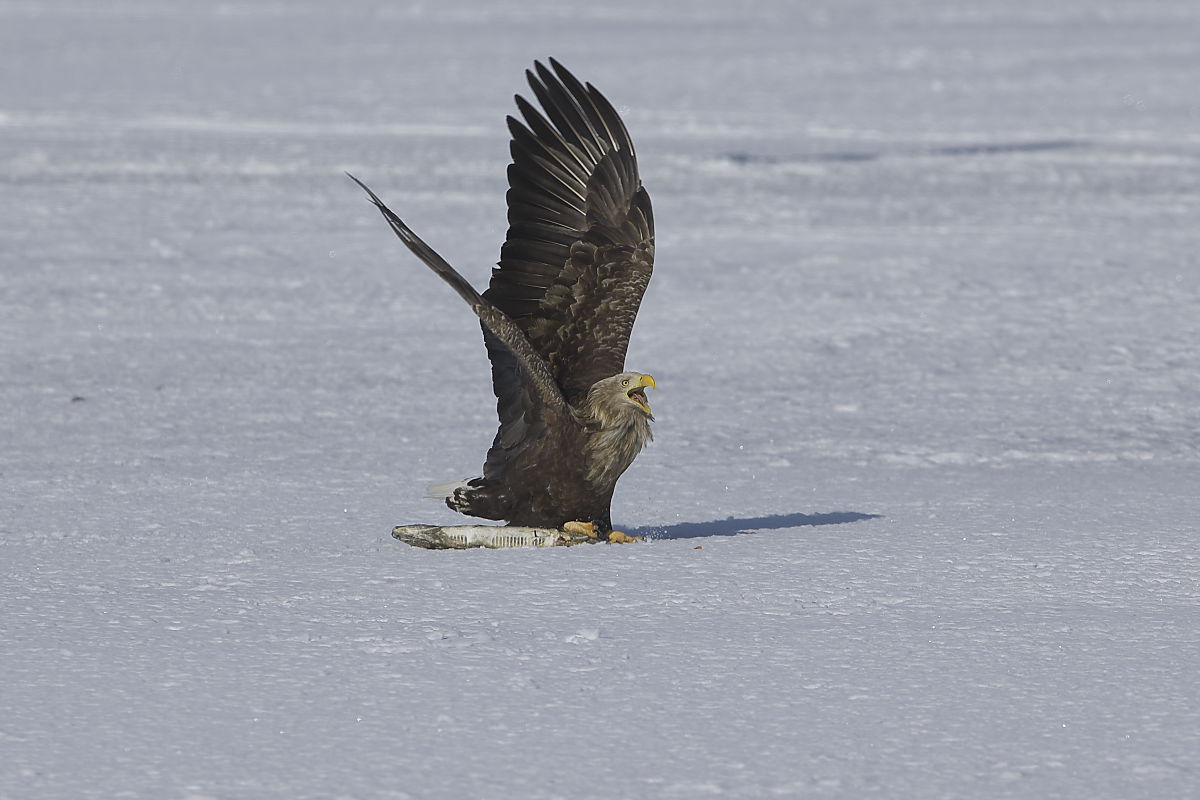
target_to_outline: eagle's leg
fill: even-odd
[[[583,535],[589,538],[600,538],[610,543],[628,543],[640,541],[642,537],[633,537],[619,531],[611,530],[606,534],[596,532],[596,526],[594,522],[570,521],[563,524],[562,529],[568,533]]]

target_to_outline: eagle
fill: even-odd
[[[653,415],[644,390],[657,387],[652,375],[626,370],[624,363],[635,318],[653,270],[654,232],[651,201],[641,181],[632,141],[616,109],[591,83],[584,84],[552,57],[548,66],[536,61],[525,77],[543,112],[518,94],[514,99],[524,121],[508,116],[512,162],[508,168],[508,232],[488,287],[482,294],[392,212],[371,189],[352,175],[407,248],[451,286],[480,318],[500,424],[479,478],[430,489],[455,511],[512,525],[558,529],[611,542],[626,542],[634,538],[612,528],[610,507],[616,483],[651,438]]]

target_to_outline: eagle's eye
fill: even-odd
[[[622,382],[622,386],[628,386],[630,382],[629,379],[624,379]]]

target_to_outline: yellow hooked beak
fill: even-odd
[[[628,391],[627,396],[640,408],[648,415],[652,413],[645,395],[644,388],[646,387],[657,388],[655,380],[653,376],[648,374],[642,374],[639,377],[635,386]]]

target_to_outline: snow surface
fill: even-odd
[[[512,2],[0,0],[0,798],[199,798],[1200,797],[1200,90],[1200,7],[1192,0],[1020,2]],[[479,286],[504,234],[505,115],[531,61],[554,54],[612,98],[631,127],[658,216],[658,270],[642,310],[628,364],[658,377],[656,440],[619,484],[614,519],[651,542],[537,551],[419,552],[389,538],[393,524],[464,521],[423,496],[425,485],[475,475],[495,429],[485,353],[468,308],[398,243],[343,170],[360,176]]]

